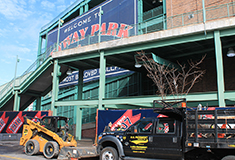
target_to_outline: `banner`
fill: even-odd
[[[33,119],[35,122],[37,121],[36,118],[40,118],[40,119],[44,117],[44,116],[48,116],[49,112],[47,111],[24,111],[16,112],[7,111],[3,112],[0,112],[0,133],[7,133],[12,134],[21,133],[23,128],[24,119],[23,117],[25,116],[35,118]]]
[[[59,50],[63,50],[65,48],[70,47],[70,48],[78,46],[83,46],[89,44],[98,43],[98,38],[102,43],[102,41],[111,40],[117,38],[128,37],[131,33],[132,35],[138,31],[129,25],[138,23],[137,8],[137,0],[108,0],[104,2],[78,17],[64,24],[60,27],[59,34]],[[58,28],[48,33],[48,39],[47,46],[48,48],[57,42],[58,32]],[[99,31],[101,34],[99,35]]]
[[[119,124],[121,124],[122,128],[125,129],[129,128],[130,126],[136,122],[144,117],[146,118],[149,117],[156,117],[160,114],[156,113],[154,113],[152,109],[138,109],[134,110],[130,109],[128,110],[98,110],[98,118],[97,135],[98,135],[104,131],[105,126],[107,126],[111,121],[112,125],[111,130],[113,130],[113,132],[118,125]]]
[[[107,67],[106,70],[106,78],[118,76],[129,74],[135,73],[133,72],[135,71],[126,70],[119,67],[113,66],[115,67]],[[60,88],[78,84],[79,75],[79,71],[75,71],[70,75],[65,78],[59,85]],[[93,69],[91,70],[85,70],[83,74],[83,82],[86,83],[91,81],[98,80],[100,75],[99,69]]]

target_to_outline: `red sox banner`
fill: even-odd
[[[122,124],[121,125],[124,130],[128,128],[133,124],[139,120],[144,117],[156,117],[160,114],[154,113],[152,109],[142,109],[134,110],[131,109],[127,110],[98,110],[98,117],[97,135],[99,135],[104,130],[105,126],[107,126],[111,121],[112,125],[111,130],[115,132],[115,128],[118,127],[118,124]]]
[[[21,133],[22,131],[24,120],[24,116],[32,117],[35,122],[38,120],[35,118],[41,118],[49,115],[49,112],[47,111],[29,111],[11,112],[6,111],[4,112],[0,112],[0,133],[7,133],[12,134]]]

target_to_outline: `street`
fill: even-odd
[[[24,152],[24,147],[19,145],[19,141],[0,141],[0,160],[33,160],[47,160],[43,155],[42,153],[37,155],[29,156],[27,156]],[[91,158],[87,159],[88,158],[82,160],[98,160],[98,158]],[[50,160],[56,160],[56,158],[54,158]]]

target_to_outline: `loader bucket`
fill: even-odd
[[[59,155],[57,159],[60,160],[65,160],[87,158],[96,157],[98,156],[96,147],[94,146],[90,147],[63,147],[61,150]]]

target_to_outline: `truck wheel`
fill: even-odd
[[[56,156],[58,156],[59,150],[59,146],[56,142],[52,141],[48,141],[45,145],[43,149],[43,154],[46,158],[50,159]]]
[[[235,160],[235,156],[233,155],[229,155],[224,157],[220,160]]]
[[[37,154],[39,151],[39,147],[40,149],[39,142],[36,140],[31,140],[33,139],[29,140],[28,140],[25,145],[25,149],[24,147],[25,151],[26,155],[32,156],[30,155]]]
[[[101,152],[100,156],[100,160],[118,160],[119,158],[118,159],[118,154],[116,149],[112,147],[105,147]]]

